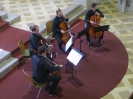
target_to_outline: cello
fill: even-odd
[[[99,26],[100,20],[101,22],[101,17],[95,14],[96,15],[91,16],[90,21],[96,22],[95,23],[95,24],[91,26],[89,30],[89,34],[91,37],[98,38],[102,35],[102,31],[94,33],[94,28]]]

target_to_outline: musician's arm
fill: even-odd
[[[58,22],[54,19],[53,18],[52,24],[52,28],[54,32],[61,33],[61,29],[59,29],[58,24]]]
[[[38,51],[38,49],[40,46],[36,38],[32,37],[31,40],[32,45],[35,50]]]
[[[104,14],[98,9],[97,10],[100,15],[100,17],[104,18]]]
[[[84,22],[88,23],[86,24],[91,24],[89,18],[90,14],[88,10],[85,16]]]
[[[56,71],[60,69],[60,66],[52,66],[46,61],[48,60],[42,60],[41,67],[42,65],[44,69],[45,68],[47,70],[51,72]]]

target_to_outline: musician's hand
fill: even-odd
[[[53,47],[53,45],[48,45],[48,49],[51,50]]]
[[[41,31],[39,34],[42,36],[42,35]]]
[[[64,15],[62,16],[66,19],[68,18]]]
[[[91,21],[90,20],[91,25],[95,25],[95,22]]]
[[[65,67],[62,65],[58,65],[61,67],[59,68]]]
[[[61,30],[62,35],[64,33],[66,32],[63,30]]]
[[[95,14],[99,16],[100,15],[97,11]]]

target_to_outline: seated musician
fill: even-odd
[[[42,36],[41,32],[39,35],[39,29],[37,25],[34,25],[30,26],[30,28],[32,32],[30,36],[30,50],[31,56],[35,53],[37,53],[39,47],[43,45],[40,41],[41,41],[42,37],[41,34]],[[48,45],[51,46],[52,48],[52,45]]]
[[[89,28],[93,25],[96,23],[92,21],[90,21],[91,16],[96,14],[97,15],[103,18],[104,16],[102,12],[98,9],[96,8],[97,4],[96,3],[92,3],[91,5],[91,9],[87,11],[84,21],[86,22],[86,27],[88,32],[89,30]],[[86,37],[88,41],[88,44],[90,47],[91,43],[89,34],[87,31],[86,36]],[[99,43],[102,44],[104,43],[102,42],[103,36],[103,32],[102,34],[99,38]]]
[[[62,39],[62,34],[66,32],[65,31],[60,29],[59,25],[64,21],[64,20],[68,22],[69,20],[66,16],[65,17],[60,9],[59,8],[56,12],[56,15],[52,21],[53,37],[55,37],[56,41],[57,40],[59,48],[61,52],[65,52],[62,47],[62,43],[63,45],[64,43]],[[74,33],[71,34],[74,36]]]
[[[34,54],[32,55],[33,71],[33,79],[39,83],[50,83],[52,82],[51,86],[47,86],[49,87],[49,89],[48,93],[51,94],[56,94],[60,92],[60,90],[56,90],[56,88],[61,78],[60,75],[55,75],[57,74],[53,75],[49,75],[50,72],[54,72],[59,70],[59,69],[63,67],[63,65],[58,65],[52,66],[49,62],[45,57],[46,57],[47,49],[45,46],[41,46],[40,48],[39,46],[38,53],[39,54]]]

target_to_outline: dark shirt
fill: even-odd
[[[34,77],[36,81],[40,83],[41,83],[45,82],[45,78],[49,75],[49,72],[51,72],[59,70],[61,68],[58,66],[51,66],[48,61],[41,56],[35,54],[34,53],[32,57],[33,71],[33,79]]]
[[[86,15],[84,20],[86,23],[91,25],[90,20],[91,16],[96,14],[94,13],[97,12],[101,15],[99,16],[103,18],[104,16],[102,12],[98,9],[97,9],[94,11],[92,11],[91,9],[87,11]]]
[[[38,42],[41,40],[41,37],[37,34],[32,33],[30,36],[30,50],[33,49],[37,51],[38,51],[38,48],[42,45]]]
[[[61,17],[55,16],[53,20],[52,19],[52,24],[53,36],[58,35],[62,35],[61,30],[59,26],[64,20],[64,17]],[[65,21],[69,21],[68,17],[66,20],[65,18]]]

